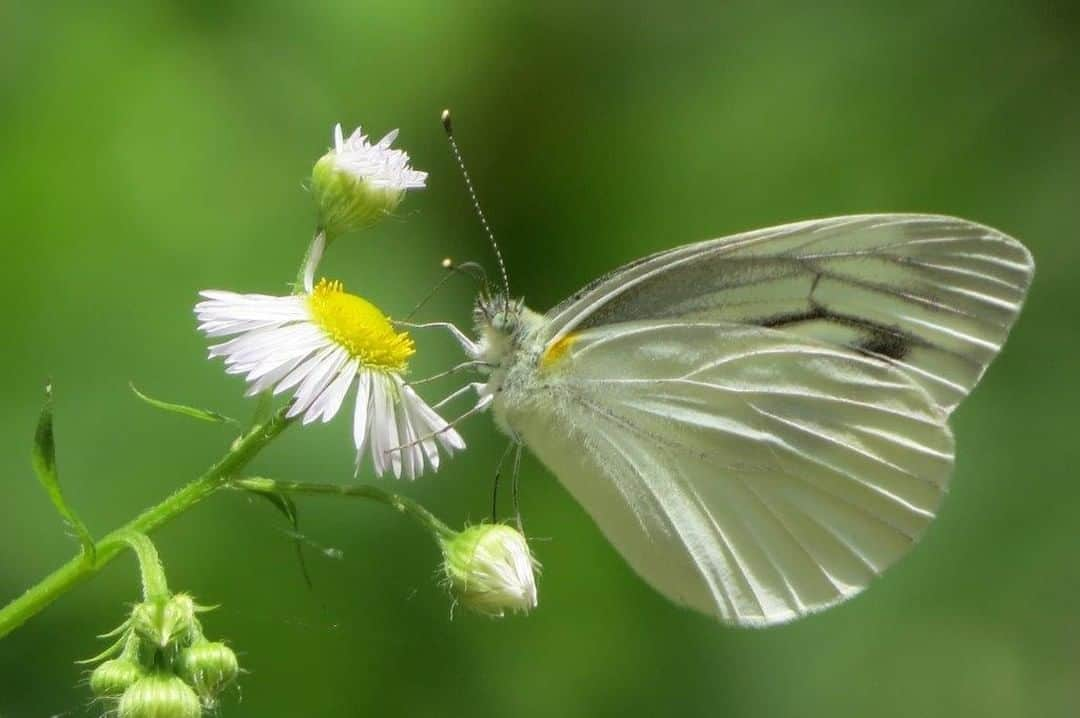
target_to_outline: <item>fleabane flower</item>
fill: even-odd
[[[339,123],[334,129],[334,146],[317,161],[313,169],[311,186],[318,210],[320,227],[330,240],[340,234],[372,224],[396,208],[407,190],[425,188],[427,173],[415,170],[410,166],[408,153],[391,147],[399,132],[395,129],[375,143],[370,143],[359,127],[346,139]]]
[[[426,465],[437,470],[440,460],[438,444],[450,455],[466,446],[458,433],[415,393],[402,377],[416,348],[408,332],[397,332],[386,315],[365,299],[345,292],[342,283],[323,279],[303,293],[285,297],[206,290],[195,308],[200,330],[210,337],[235,336],[210,348],[210,357],[224,356],[227,373],[246,375],[249,396],[273,389],[274,395],[292,390],[293,400],[288,416],[301,416],[304,424],[335,417],[353,386],[356,391],[353,433],[358,468],[369,445],[376,475],[392,470],[395,477],[415,478],[423,473]]]
[[[538,601],[535,573],[538,564],[532,555],[525,537],[515,529],[505,524],[478,524],[440,540],[444,558],[444,570],[449,588],[454,598],[472,610],[485,615],[500,617],[507,611],[526,613],[536,607]]]

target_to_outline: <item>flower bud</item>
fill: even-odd
[[[236,654],[222,642],[198,641],[182,651],[178,658],[177,666],[179,675],[189,684],[193,686],[198,694],[205,700],[212,700],[223,689],[236,678],[239,668]]]
[[[194,612],[199,609],[188,594],[177,594],[167,599],[142,602],[132,610],[131,624],[137,635],[155,646],[163,648],[175,642],[184,642],[192,640],[200,634],[200,628]]]
[[[201,718],[202,712],[200,701],[194,690],[178,677],[170,674],[157,673],[146,676],[132,685],[121,697],[116,714],[118,718]]]
[[[451,593],[457,600],[476,612],[491,616],[502,616],[506,610],[526,612],[537,606],[537,592],[534,574],[536,562],[524,537],[512,527],[502,524],[479,524],[441,541],[444,557],[444,568]]]
[[[89,682],[92,692],[99,697],[119,697],[132,685],[144,676],[144,670],[140,665],[124,657],[106,661],[98,666],[91,674]]]
[[[335,146],[318,160],[312,172],[311,186],[318,212],[319,227],[326,233],[328,241],[346,232],[371,225],[395,209],[402,199],[406,190],[425,187],[427,173],[414,170],[409,166],[409,156],[403,151],[390,148],[397,134],[395,129],[372,146],[359,127],[345,140],[339,123],[334,130]]]

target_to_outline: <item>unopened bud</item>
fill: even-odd
[[[156,673],[142,678],[125,691],[120,700],[117,711],[117,718],[202,718],[202,709],[199,698],[191,687],[174,674]]]
[[[119,697],[131,686],[144,676],[144,670],[140,665],[124,657],[106,661],[98,666],[91,674],[89,682],[92,692],[99,697]]]
[[[131,624],[137,635],[155,646],[162,648],[176,642],[183,643],[194,639],[199,635],[200,629],[195,614],[199,608],[189,595],[180,593],[163,600],[147,601],[137,605],[132,611]]]
[[[180,676],[193,687],[202,698],[210,701],[236,678],[239,671],[237,657],[229,647],[220,642],[198,641],[182,651],[179,656],[177,665]]]
[[[507,610],[527,612],[537,606],[537,592],[534,573],[536,565],[524,536],[512,527],[502,524],[482,524],[470,527],[442,542],[445,572],[452,595],[468,608],[488,616],[502,616]]]

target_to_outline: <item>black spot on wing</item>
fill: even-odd
[[[861,338],[848,345],[853,349],[862,353],[898,360],[906,356],[915,345],[929,346],[928,342],[896,326],[889,326],[863,318],[833,311],[821,304],[813,302],[807,310],[774,315],[747,321],[762,327],[782,329],[804,323],[818,321],[825,321],[856,330]]]
[[[830,319],[826,309],[819,305],[814,305],[808,310],[795,312],[791,312],[755,319],[745,320],[749,323],[768,328],[781,328],[792,325],[817,320]]]
[[[855,347],[861,352],[883,356],[896,360],[904,358],[911,349],[911,345],[903,333],[896,328],[889,331],[875,331]]]

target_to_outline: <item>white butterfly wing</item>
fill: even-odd
[[[575,331],[626,321],[669,318],[726,321],[780,329],[888,359],[919,381],[943,409],[951,411],[975,384],[1002,345],[1026,295],[1034,269],[1031,255],[1018,241],[986,226],[950,217],[927,215],[884,214],[841,217],[796,223],[684,246],[639,260],[597,280],[551,311],[544,339],[554,342]]]
[[[855,594],[911,547],[934,515],[944,493],[952,465],[953,441],[944,413],[922,387],[889,362],[774,329],[720,322],[651,321],[613,324],[584,330],[548,351],[525,391],[509,390],[495,408],[586,509],[625,559],[655,588],[677,602],[740,625],[769,625],[816,611]]]

